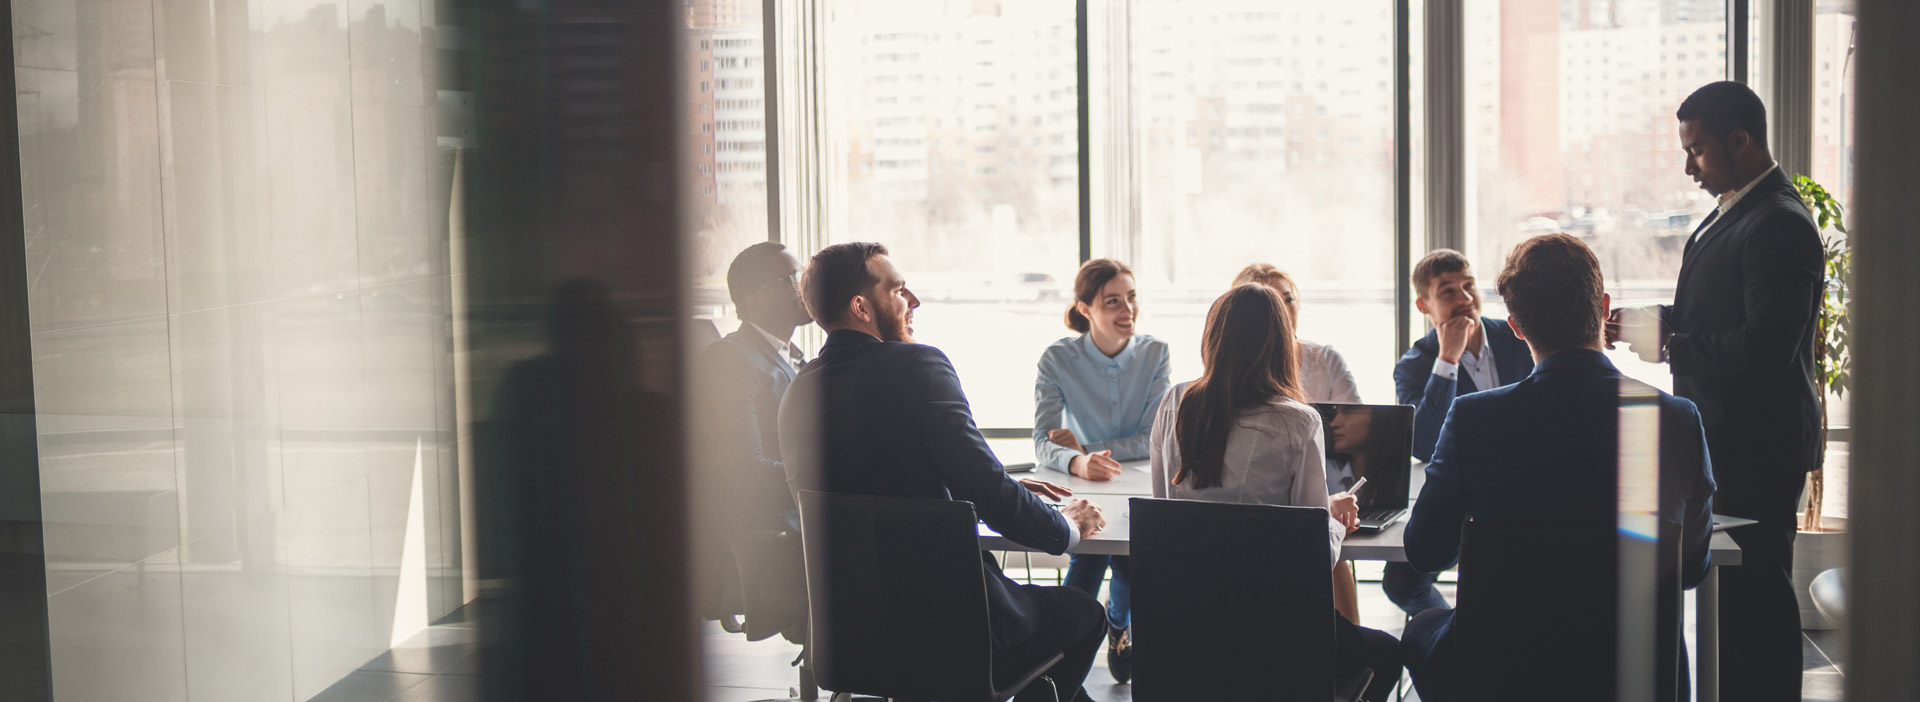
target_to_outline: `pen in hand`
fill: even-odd
[[[1363,476],[1355,482],[1356,483],[1345,492],[1350,495],[1356,495],[1367,482],[1367,478]]]

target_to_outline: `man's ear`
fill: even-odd
[[[848,310],[850,318],[863,323],[873,321],[874,318],[868,307],[866,299],[860,295],[855,295],[849,302]]]
[[[1726,140],[1725,146],[1730,156],[1743,152],[1752,145],[1752,139],[1750,134],[1744,130],[1737,129],[1730,132]]]
[[[1429,312],[1426,298],[1417,296],[1415,300],[1417,310],[1423,315],[1429,315]]]
[[[1526,342],[1526,335],[1515,317],[1511,316],[1506,318],[1511,330],[1516,338]]]

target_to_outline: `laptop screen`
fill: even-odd
[[[1357,496],[1360,509],[1401,508],[1409,503],[1408,487],[1411,471],[1411,449],[1413,426],[1413,407],[1405,405],[1371,405],[1315,403],[1323,422],[1329,493],[1343,492],[1360,478],[1365,477],[1368,483]]]

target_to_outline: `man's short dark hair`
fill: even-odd
[[[1498,289],[1512,317],[1534,349],[1543,352],[1589,347],[1599,342],[1604,312],[1601,308],[1604,283],[1598,261],[1591,249],[1579,239],[1563,233],[1539,235],[1522,241],[1510,253],[1497,282]]]
[[[1695,91],[1683,101],[1676,112],[1677,121],[1699,120],[1701,132],[1719,141],[1724,148],[1731,133],[1736,130],[1745,131],[1754,142],[1764,148],[1767,144],[1766,109],[1760,97],[1746,85],[1732,81],[1721,81],[1708,84]]]
[[[768,241],[754,244],[746,248],[735,257],[727,270],[726,281],[730,298],[737,307],[741,306],[742,297],[761,289],[772,281],[764,279],[763,274],[770,269],[769,263],[779,257],[786,249],[782,243]]]
[[[1417,297],[1424,298],[1428,296],[1433,278],[1444,273],[1470,272],[1471,264],[1468,258],[1459,251],[1443,248],[1434,250],[1422,258],[1412,269],[1411,280]]]
[[[886,247],[878,243],[866,242],[851,242],[828,246],[812,256],[803,276],[802,287],[804,301],[811,317],[823,327],[842,323],[846,317],[848,304],[854,297],[871,289],[880,282],[868,269],[868,260],[875,256],[888,254]]]

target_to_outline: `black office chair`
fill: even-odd
[[[1134,650],[1132,683],[1134,700],[1356,700],[1373,678],[1369,669],[1347,680],[1336,680],[1331,572],[1326,509],[1143,498],[1130,499]]]
[[[810,702],[818,699],[818,690],[806,645],[808,608],[802,550],[798,532],[752,530],[733,540],[732,547],[738,571],[740,619],[729,633],[743,633],[748,641],[758,641],[778,635],[802,646],[802,651],[792,664],[798,668],[798,684],[790,689],[791,700]]]
[[[958,501],[861,496],[802,491],[799,497],[811,624],[808,649],[819,686],[837,692],[945,702],[1001,702],[1035,681],[1063,657],[1058,653],[1028,670],[997,670],[992,652],[984,567],[972,504]]]
[[[1686,680],[1681,635],[1678,529],[1664,523],[1658,541],[1623,536],[1613,522],[1497,523],[1470,521],[1463,526],[1457,604],[1452,626],[1453,676],[1461,699],[1488,700],[1543,699],[1609,702],[1617,700],[1619,603],[1618,565],[1623,545],[1637,562],[1652,565],[1650,571],[1634,573],[1654,579],[1647,593],[1654,598],[1654,649],[1646,652],[1658,702],[1680,699]]]

